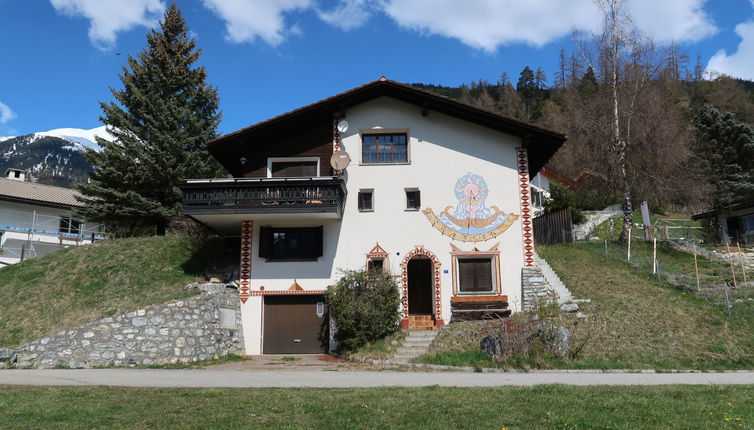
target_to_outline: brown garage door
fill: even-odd
[[[327,315],[318,316],[317,309],[317,303],[324,303],[324,297],[320,295],[284,295],[276,296],[270,295],[264,297],[264,326],[263,353],[269,354],[326,353],[329,342]]]

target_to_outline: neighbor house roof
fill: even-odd
[[[548,129],[501,115],[497,113],[384,78],[377,80],[247,127],[212,140],[208,144],[208,150],[216,158],[235,176],[242,174],[242,168],[237,161],[243,156],[242,147],[273,136],[314,124],[320,124],[324,121],[332,121],[333,117],[341,115],[348,108],[382,96],[386,96],[419,106],[426,112],[433,111],[438,112],[520,137],[528,150],[530,173],[532,177],[538,172],[567,139],[565,135]]]
[[[80,195],[76,190],[72,189],[29,182],[10,179],[0,178],[0,200],[11,201],[30,204],[36,204],[46,206],[66,208],[75,207],[82,207],[84,204],[76,200],[74,196]]]

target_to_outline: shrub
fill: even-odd
[[[366,344],[394,333],[398,330],[400,297],[398,286],[391,276],[387,273],[356,271],[344,271],[342,276],[335,285],[326,292],[326,298],[329,308],[330,315],[336,326],[335,338],[339,343],[341,351],[353,351]]]

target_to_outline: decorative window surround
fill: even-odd
[[[369,253],[366,254],[365,270],[369,270],[369,264],[370,260],[377,259],[383,259],[383,271],[390,273],[389,253],[384,250],[377,242],[376,244]]]
[[[469,251],[464,251],[451,243],[452,269],[453,293],[453,297],[466,296],[489,296],[493,295],[502,296],[502,287],[500,273],[500,259],[499,242],[486,251],[480,250],[476,247]],[[459,278],[458,259],[465,257],[490,257],[492,260],[492,269],[494,272],[494,279],[495,286],[494,290],[489,292],[467,293],[460,292],[459,285]]]

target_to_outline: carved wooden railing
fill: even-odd
[[[342,213],[346,190],[342,179],[335,177],[318,177],[314,178],[275,178],[253,179],[241,178],[233,179],[191,180],[180,186],[184,194],[184,212],[188,214],[205,213],[280,213],[303,212],[329,212]]]

